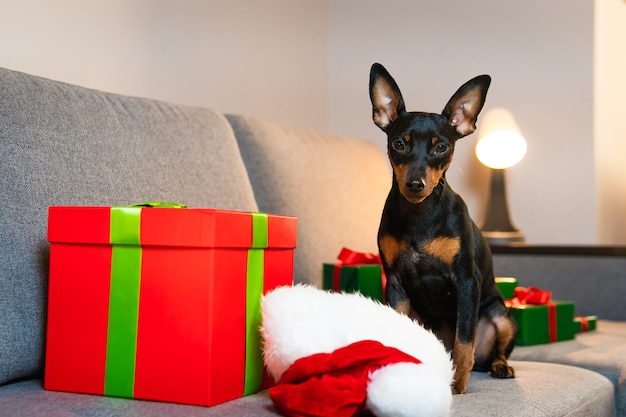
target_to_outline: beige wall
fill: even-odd
[[[626,231],[619,227],[626,179],[620,166],[624,140],[623,103],[614,103],[624,97],[623,61],[614,62],[623,52],[624,0],[596,0],[596,72],[604,75],[594,77],[594,3],[587,0],[563,0],[520,2],[511,0],[477,0],[472,2],[393,0],[383,2],[370,0],[115,0],[92,2],[80,0],[0,0],[1,66],[98,89],[214,108],[221,111],[245,114],[285,124],[370,139],[384,147],[383,134],[371,124],[367,87],[369,66],[376,60],[386,65],[399,82],[410,110],[439,111],[459,84],[480,73],[491,73],[493,80],[486,108],[502,106],[511,109],[530,146],[526,159],[508,172],[509,200],[514,222],[525,231],[530,243],[626,243]],[[489,172],[476,161],[473,152],[475,135],[458,142],[456,160],[449,174],[449,181],[465,198],[478,223],[482,222]],[[614,183],[622,184],[619,193],[614,193]]]
[[[383,147],[384,135],[371,123],[367,89],[368,68],[374,60],[383,63],[397,80],[409,110],[440,112],[449,98],[462,83],[479,74],[489,73],[493,78],[485,109],[502,106],[511,109],[528,143],[528,152],[525,159],[507,172],[509,203],[513,220],[526,234],[529,243],[596,243],[596,203],[594,197],[594,180],[592,126],[592,73],[593,3],[586,0],[519,1],[485,0],[461,2],[455,0],[413,1],[331,0],[330,15],[330,130],[374,139]],[[449,182],[465,199],[477,223],[481,223],[485,207],[489,173],[474,157],[475,134],[457,143],[456,157],[448,176]]]
[[[326,129],[327,82],[327,2],[304,0],[267,0],[257,1],[235,0],[117,0],[94,1],[73,0],[0,0],[0,66],[98,89],[195,105],[208,106],[224,112],[235,112],[283,123],[320,129]]]
[[[594,47],[594,126],[597,200],[598,204],[598,238],[601,243],[626,245],[626,52],[626,2],[622,0],[595,0],[595,19],[596,25]]]

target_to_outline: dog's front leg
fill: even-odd
[[[461,394],[466,392],[471,370],[474,364],[474,350],[475,330],[478,312],[479,301],[479,288],[477,279],[472,274],[468,274],[466,269],[461,268],[460,272],[457,267],[457,315],[456,332],[454,341],[453,360],[455,367],[455,373],[453,389],[453,394]]]
[[[404,289],[400,284],[396,276],[392,270],[388,269],[386,272],[387,279],[386,290],[386,296],[387,304],[399,313],[410,317],[412,311],[409,299]]]

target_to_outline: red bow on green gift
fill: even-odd
[[[556,325],[557,321],[555,304],[551,302],[551,292],[542,290],[537,287],[532,286],[527,288],[521,287],[516,287],[514,290],[514,297],[510,300],[505,300],[505,305],[510,308],[519,308],[525,305],[547,305],[548,309],[549,335],[551,343],[552,342],[556,341]]]
[[[337,258],[345,265],[366,264],[381,264],[380,256],[371,253],[361,252],[357,252],[350,249],[344,247],[340,252]]]
[[[380,256],[371,253],[359,252],[343,247],[337,257],[341,263],[335,265],[333,273],[333,291],[340,291],[341,271],[341,267],[349,265],[357,265],[362,264],[373,265],[377,264],[381,266],[381,279],[383,299],[385,299],[386,277],[382,264]]]
[[[537,287],[532,286],[527,288],[521,287],[516,287],[514,290],[514,297],[510,300],[506,300],[507,307],[517,307],[528,304],[535,305],[542,305],[549,304],[551,299],[551,292],[542,290]]]

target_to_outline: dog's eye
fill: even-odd
[[[406,149],[407,145],[405,141],[401,139],[397,139],[392,142],[392,146],[394,150],[400,152],[404,152]]]
[[[441,143],[440,143],[436,145],[434,151],[437,154],[442,154],[448,151],[449,148],[448,145]]]

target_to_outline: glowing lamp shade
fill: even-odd
[[[507,110],[503,108],[496,108],[487,112],[483,119],[476,148],[476,156],[482,164],[493,169],[505,169],[513,166],[520,162],[526,154],[527,148],[526,142],[521,133],[511,113]]]

